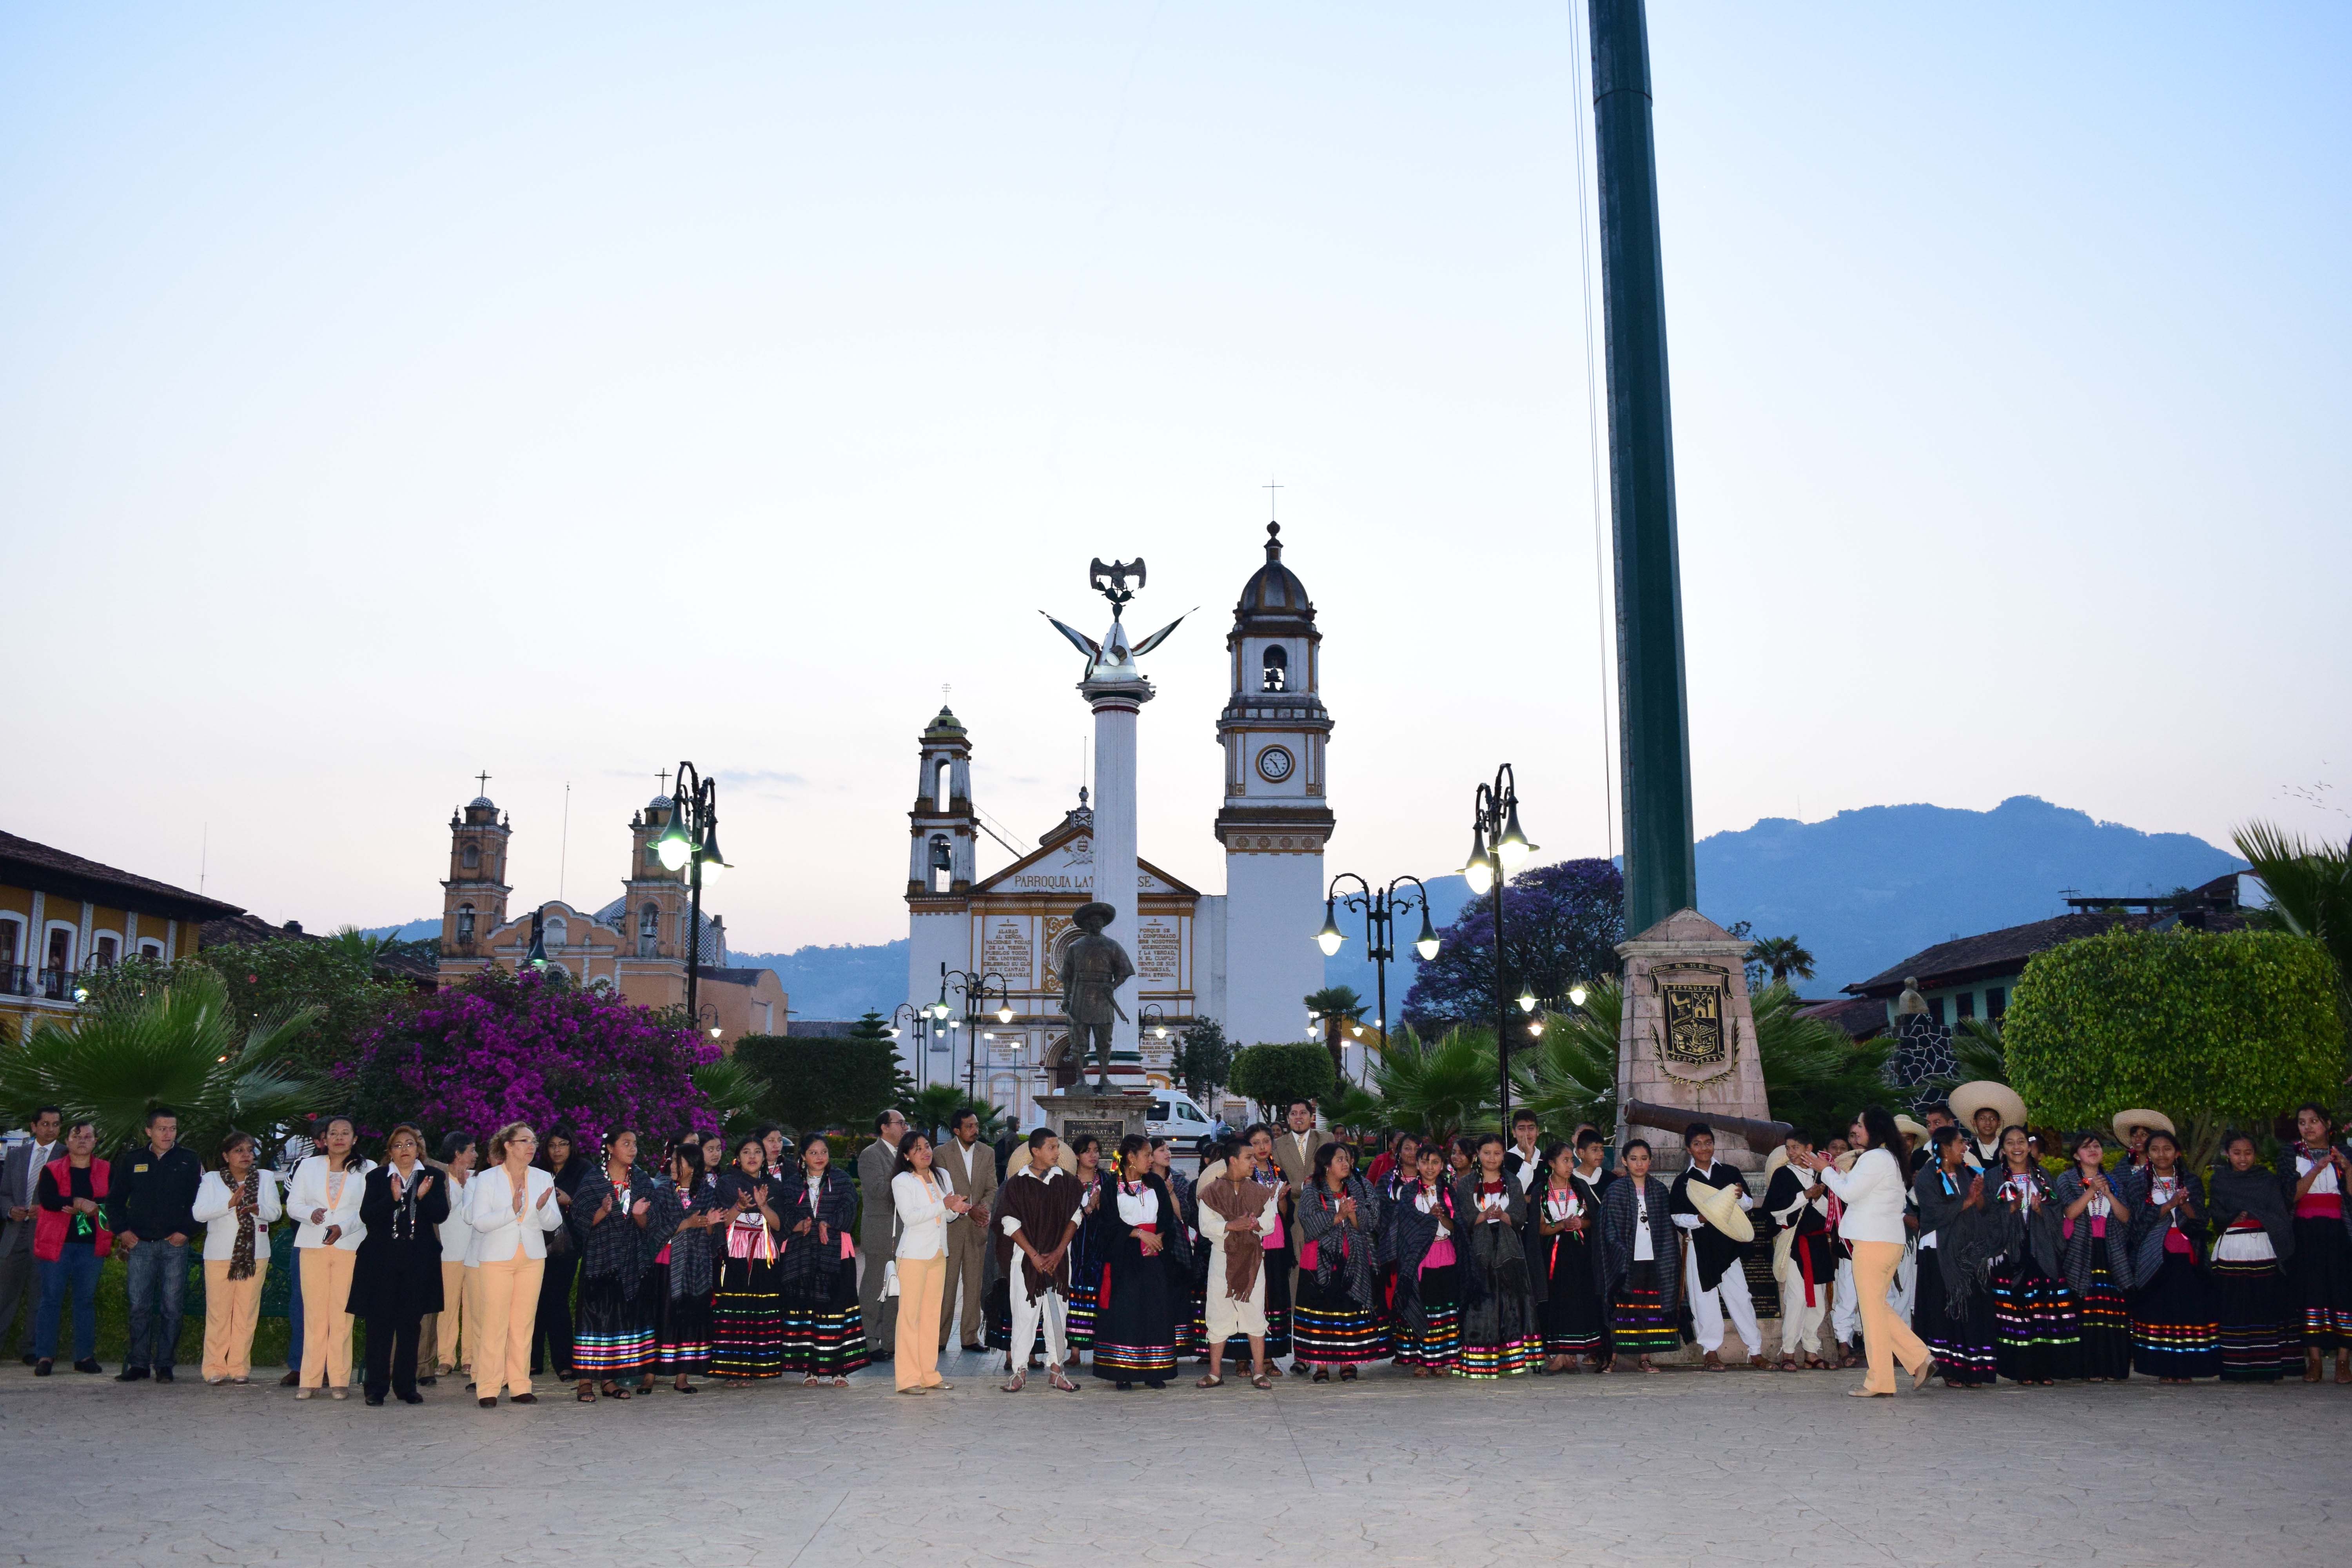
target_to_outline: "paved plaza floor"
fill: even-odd
[[[1002,1394],[973,1357],[950,1358],[953,1392],[897,1398],[886,1371],[841,1390],[773,1386],[583,1406],[546,1384],[539,1406],[483,1412],[446,1382],[419,1407],[297,1400],[273,1384],[210,1389],[190,1377],[170,1388],[0,1368],[0,1468],[8,1499],[0,1563],[78,1564],[600,1565],[1025,1565],[1329,1563],[1440,1565],[1853,1563],[2293,1564],[2343,1561],[2352,1501],[2352,1388],[2120,1385],[1844,1399],[1860,1373],[1664,1373],[1432,1385],[1385,1369],[1357,1384],[1127,1393],[1081,1378],[1084,1393]]]

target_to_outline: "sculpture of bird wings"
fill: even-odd
[[[1134,587],[1139,590],[1146,586],[1147,577],[1145,560],[1139,556],[1131,562],[1123,563],[1126,574],[1132,577]]]
[[[1186,616],[1180,616],[1177,620],[1148,637],[1132,647],[1132,656],[1139,658],[1153,649],[1171,634],[1192,612],[1186,612]]]
[[[1041,610],[1040,612],[1074,646],[1087,657],[1090,668],[1101,659],[1101,648],[1097,642]]]
[[[1102,590],[1104,580],[1109,574],[1112,569],[1097,557],[1091,560],[1088,572],[1088,584],[1090,589],[1098,592]]]

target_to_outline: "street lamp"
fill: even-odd
[[[928,1037],[931,1022],[930,1009],[928,1005],[919,1006],[909,1002],[899,1004],[893,1013],[886,1032],[889,1038],[896,1042],[902,1034],[902,1022],[913,1030],[913,1054],[920,1078],[928,1080]]]
[[[662,866],[674,872],[685,871],[691,889],[689,923],[686,937],[687,981],[686,1003],[688,1015],[697,1017],[701,938],[700,904],[705,873],[713,874],[726,868],[717,837],[716,780],[703,778],[691,762],[681,761],[677,771],[677,782],[667,824],[652,846]]]
[[[1422,927],[1413,945],[1423,963],[1435,958],[1441,943],[1432,923],[1426,888],[1418,878],[1407,874],[1396,877],[1383,889],[1374,889],[1359,874],[1344,872],[1333,877],[1327,891],[1327,919],[1317,939],[1327,957],[1337,953],[1346,939],[1336,920],[1337,908],[1346,907],[1363,914],[1368,954],[1375,963],[1377,1005],[1382,1049],[1386,1043],[1385,966],[1395,958],[1394,922],[1405,910],[1418,906]],[[1353,879],[1360,890],[1341,895],[1341,882]]]
[[[1494,1015],[1496,1023],[1499,1083],[1498,1102],[1502,1125],[1508,1127],[1511,1106],[1508,1064],[1509,1011],[1504,939],[1504,893],[1510,877],[1537,847],[1527,839],[1519,825],[1514,768],[1507,762],[1500,766],[1492,784],[1480,784],[1474,801],[1474,847],[1462,870],[1475,896],[1493,892],[1494,956]],[[1525,990],[1519,1001],[1523,1012],[1532,1013],[1536,998]]]
[[[962,1003],[962,1018],[947,1020],[950,1030],[963,1028],[967,1048],[966,1100],[976,1100],[976,1059],[981,1033],[979,1026],[986,1008],[986,999],[992,984],[1001,1001],[995,1012],[999,1022],[1010,1023],[1013,1016],[1006,981],[994,971],[978,974],[960,970],[951,971],[941,962],[940,1000],[931,1005],[935,1017],[946,1017],[949,1009],[945,995],[950,988],[957,991]]]
[[[1167,1037],[1168,1030],[1165,1013],[1159,1004],[1144,1004],[1139,1009],[1138,1022],[1139,1033],[1148,1028],[1154,1038],[1163,1040]]]

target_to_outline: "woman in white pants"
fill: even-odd
[[[503,1389],[515,1404],[536,1404],[529,1372],[530,1340],[546,1256],[546,1236],[562,1223],[562,1209],[551,1201],[553,1176],[530,1163],[539,1143],[530,1125],[516,1121],[500,1130],[490,1141],[486,1166],[467,1185],[465,1208],[473,1235],[480,1329],[474,1340],[475,1390],[480,1408],[494,1408]]]

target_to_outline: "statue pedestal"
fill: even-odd
[[[1076,1134],[1091,1133],[1100,1141],[1106,1166],[1114,1162],[1118,1144],[1127,1134],[1144,1134],[1151,1101],[1149,1091],[1123,1091],[1117,1088],[1105,1094],[1084,1083],[1057,1093],[1040,1097],[1037,1104],[1066,1150]]]
[[[1620,1105],[1643,1102],[1654,1109],[1651,1121],[1633,1126],[1633,1117],[1621,1117],[1617,1143],[1639,1134],[1652,1144],[1654,1167],[1669,1177],[1686,1164],[1680,1124],[1692,1121],[1734,1118],[1758,1122],[1769,1121],[1743,961],[1749,944],[1686,908],[1616,947],[1622,963],[1623,1006],[1618,1050],[1617,1080]],[[1718,1134],[1717,1158],[1745,1173],[1760,1173],[1767,1154],[1727,1131]]]

